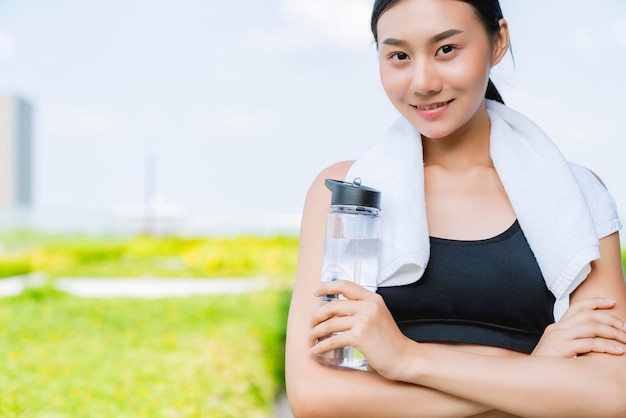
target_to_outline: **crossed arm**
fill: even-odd
[[[342,163],[322,173],[310,190],[303,216],[298,278],[293,295],[288,327],[286,372],[288,394],[295,416],[422,417],[501,417],[505,416],[598,417],[625,416],[626,410],[626,356],[622,355],[626,345],[626,333],[621,318],[626,318],[626,298],[618,236],[614,234],[601,240],[601,259],[593,263],[591,274],[571,296],[571,308],[559,323],[549,326],[532,356],[498,357],[474,354],[413,342],[402,335],[379,297],[348,282],[337,282],[319,287],[326,214],[329,197],[322,184],[325,177],[341,178],[349,163]],[[361,350],[378,373],[340,370],[321,366],[312,359],[311,347],[317,338],[338,331],[346,331],[315,346],[313,351],[322,352],[335,346],[352,345]],[[321,308],[316,293],[342,293],[351,300],[333,302]]]

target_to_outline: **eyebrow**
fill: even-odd
[[[458,34],[463,33],[463,31],[456,29],[450,29],[440,33],[430,38],[430,43],[436,43],[451,37]],[[408,45],[407,41],[399,39],[393,38],[387,38],[382,41],[382,44],[394,46],[398,46],[403,47]]]
[[[451,37],[458,34],[463,33],[463,31],[456,29],[450,29],[434,36],[431,38],[431,42],[434,43],[439,42],[443,40]]]

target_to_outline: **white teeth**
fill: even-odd
[[[441,107],[445,105],[445,103],[438,103],[436,104],[429,105],[423,106],[416,106],[418,109],[423,110],[428,110],[435,109]]]

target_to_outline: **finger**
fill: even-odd
[[[357,300],[365,299],[373,293],[356,283],[345,280],[335,280],[337,281],[325,282],[322,283],[315,292],[314,296],[320,297],[326,295],[342,295],[348,299]]]
[[[590,298],[582,299],[571,304],[565,313],[563,319],[584,311],[594,310],[599,309],[609,309],[615,306],[616,301],[609,298],[599,297]]]
[[[609,309],[615,306],[616,301],[612,299],[608,298],[600,297],[593,297],[580,300],[572,303],[563,316],[561,320],[566,319],[577,313],[588,310],[603,309]]]
[[[350,340],[349,332],[345,332],[341,333],[332,335],[327,338],[320,339],[311,347],[310,351],[314,354],[320,354],[339,348],[351,345]]]
[[[353,325],[354,321],[353,317],[349,316],[343,317],[333,317],[325,321],[318,324],[310,330],[310,337],[311,341],[316,341],[325,337],[331,336],[333,334],[344,332],[351,329]]]
[[[624,349],[622,346],[618,345],[612,340],[600,338],[588,338],[574,341],[570,347],[571,351],[567,357],[571,356],[592,353],[605,353],[615,355],[620,355],[624,354]]]
[[[338,316],[345,316],[354,315],[359,309],[358,305],[355,305],[355,301],[338,299],[329,302],[322,305],[314,311],[311,320],[311,326],[312,328],[323,322],[328,320],[333,317]]]
[[[593,338],[601,338],[621,342],[626,344],[626,333],[622,330],[609,325],[588,322],[574,327],[561,329],[553,331],[555,337],[563,341],[568,341]]]
[[[624,343],[626,343],[626,332],[622,329],[620,329],[610,325],[598,324],[587,324],[586,327],[587,338],[595,338],[599,337],[605,339],[617,341]]]
[[[620,318],[605,311],[594,310],[596,311],[590,311],[580,314],[587,318],[591,322],[611,326],[620,331],[626,332],[626,326],[623,320]]]
[[[598,310],[593,310],[589,311],[580,312],[565,320],[555,324],[555,328],[574,328],[581,325],[588,324],[597,324],[610,326],[619,331],[626,332],[626,325],[621,319],[607,312]]]

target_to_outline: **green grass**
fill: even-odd
[[[272,291],[234,296],[219,296],[153,300],[127,299],[82,299],[43,288],[30,290],[18,297],[2,299],[0,308],[0,416],[7,417],[269,417],[275,397],[283,385],[283,347],[289,291]]]
[[[0,278],[36,271],[50,279],[44,287],[28,288],[21,296],[0,299],[0,417],[21,418],[96,418],[270,417],[275,399],[284,386],[284,337],[288,302],[296,266],[297,237],[186,238],[137,236],[133,237],[42,234],[35,231],[0,231]],[[251,294],[146,300],[138,299],[83,299],[54,290],[52,284],[57,277],[260,277],[268,279],[271,290]]]

